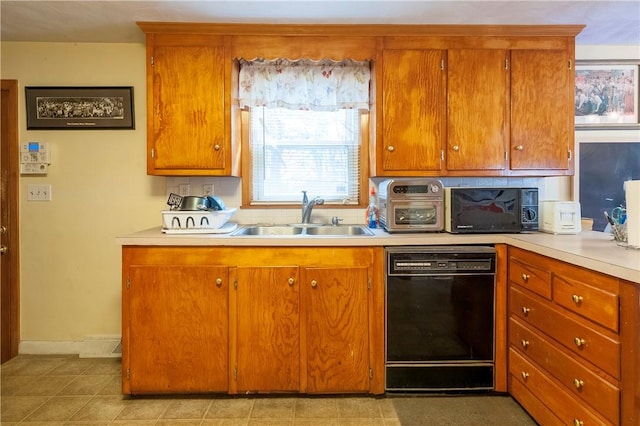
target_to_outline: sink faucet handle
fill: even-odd
[[[307,192],[308,191],[304,190],[301,192],[303,193],[302,204],[304,205],[308,204],[308,199]]]
[[[338,226],[341,221],[343,221],[343,219],[336,216],[334,216],[333,218],[332,216],[331,222],[333,226]]]

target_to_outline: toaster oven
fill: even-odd
[[[400,232],[438,232],[444,230],[444,192],[442,183],[435,179],[417,179],[391,179],[381,182],[379,189],[379,217],[381,226],[389,233]]]

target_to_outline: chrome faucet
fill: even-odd
[[[307,196],[307,191],[303,190],[302,209],[302,218],[301,223],[306,224],[310,223],[311,214],[314,206],[316,205],[320,205],[324,204],[324,200],[316,196],[310,202]]]

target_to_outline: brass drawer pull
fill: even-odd
[[[527,283],[530,277],[530,275],[524,273],[523,272],[521,277],[524,282]]]
[[[584,339],[577,337],[575,337],[574,340],[574,342],[577,347],[582,349],[584,346],[586,342]]]
[[[574,418],[573,424],[575,425],[573,426],[583,426],[584,424],[584,422],[578,419]]]
[[[576,378],[573,382],[576,389],[581,389],[584,385],[584,381]]]
[[[394,146],[388,146],[387,150],[390,152],[393,152],[394,150]]]
[[[525,316],[529,316],[528,315],[531,309],[527,307],[522,307],[522,311]]]
[[[312,280],[311,282],[311,286],[312,288],[316,288],[317,286],[317,282],[316,280]]]
[[[573,294],[572,297],[572,299],[575,304],[579,304],[583,301],[583,297],[579,295]]]
[[[524,371],[521,372],[521,378],[522,376],[523,380],[527,380],[529,376],[529,373],[528,373]]]
[[[521,342],[522,347],[525,349],[527,349],[529,345],[529,341],[524,339],[522,339]]]
[[[216,281],[216,286],[219,287],[222,285],[222,280],[221,278],[217,278]]]
[[[295,282],[294,277],[293,279],[292,277],[288,279],[288,284],[291,286],[293,286]]]

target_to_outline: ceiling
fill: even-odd
[[[144,36],[135,21],[238,23],[273,23],[398,24],[586,24],[586,28],[575,38],[578,45],[640,45],[640,1],[616,1],[612,0],[590,1],[516,1],[453,0],[445,1],[415,0],[294,0],[283,1],[257,0],[252,1],[226,0],[186,1],[182,0],[112,1],[64,1],[0,0],[0,40],[5,41],[79,42],[144,42]]]

